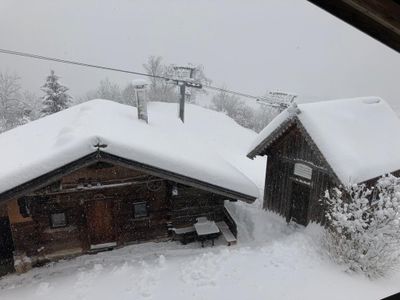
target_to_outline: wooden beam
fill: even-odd
[[[390,0],[314,0],[309,0],[309,1],[330,13],[381,42],[400,53],[400,1]]]

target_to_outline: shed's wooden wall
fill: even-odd
[[[301,130],[294,124],[291,128],[271,145],[266,152],[268,159],[266,172],[266,176],[264,200],[264,207],[278,213],[283,216],[289,221],[291,217],[290,212],[292,203],[291,190],[292,182],[296,180],[309,183],[311,193],[308,208],[308,220],[324,223],[325,219],[323,206],[319,200],[323,192],[335,183],[333,176],[323,158],[309,143]],[[298,176],[294,175],[294,167],[295,163],[302,163],[307,165],[312,168],[312,179],[308,181]]]

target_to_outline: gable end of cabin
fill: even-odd
[[[113,161],[108,157],[107,161],[99,159],[90,162],[86,159],[79,164],[74,164],[74,169],[45,180],[46,186],[37,181],[38,187],[28,186],[24,191],[18,190],[17,196],[0,202],[0,221],[7,221],[5,227],[9,233],[6,237],[0,236],[0,242],[10,242],[0,255],[0,261],[6,260],[14,263],[17,273],[25,272],[32,266],[39,265],[51,261],[147,241],[157,241],[177,238],[170,229],[192,227],[198,217],[204,217],[215,222],[225,222],[232,233],[236,236],[237,232],[236,225],[224,204],[225,200],[236,201],[233,195],[229,196],[212,190],[208,186],[201,187],[166,178],[161,174],[157,176],[140,168],[128,167],[117,160]]]
[[[310,222],[325,223],[325,219],[324,206],[320,199],[324,192],[331,187],[341,183],[305,129],[296,117],[291,123],[282,130],[277,138],[273,139],[259,155],[268,155],[267,161],[266,176],[263,207],[266,209],[273,211],[284,217],[288,222],[292,220],[302,225],[306,225]]]

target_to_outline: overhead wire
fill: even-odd
[[[41,55],[30,53],[11,50],[5,49],[0,49],[0,53],[18,56],[36,59],[40,60],[51,61],[59,63],[81,66],[82,67],[92,68],[123,73],[154,78],[158,79],[162,79],[168,81],[176,81],[176,79],[170,77],[164,76],[129,70],[95,64],[86,63],[78,61],[63,59]],[[242,97],[253,99],[260,101],[269,101],[265,97],[261,97],[252,95],[246,93],[234,91],[229,89],[223,88],[218,87],[206,84],[201,87],[211,90],[228,93]],[[278,103],[263,103],[273,106],[278,106],[280,107],[283,103],[276,102]],[[180,82],[184,82],[193,83],[193,81],[188,81],[184,79],[179,79]]]

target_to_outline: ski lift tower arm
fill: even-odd
[[[265,105],[275,107],[282,109],[285,109],[289,107],[294,101],[298,96],[295,94],[288,93],[280,91],[270,91],[263,97],[259,97],[256,101],[263,105]]]
[[[171,80],[167,80],[179,86],[180,93],[179,106],[179,117],[183,123],[184,121],[185,109],[186,87],[199,89],[204,88],[202,84],[194,79],[195,72],[197,67],[190,65],[185,66],[173,66],[171,71],[173,72],[173,76]]]
[[[208,85],[204,85],[203,88],[213,90],[219,92],[223,92],[242,97],[256,100],[256,102],[262,105],[273,107],[280,109],[284,109],[290,106],[298,95],[279,91],[268,91],[266,96],[256,96],[223,88]]]

